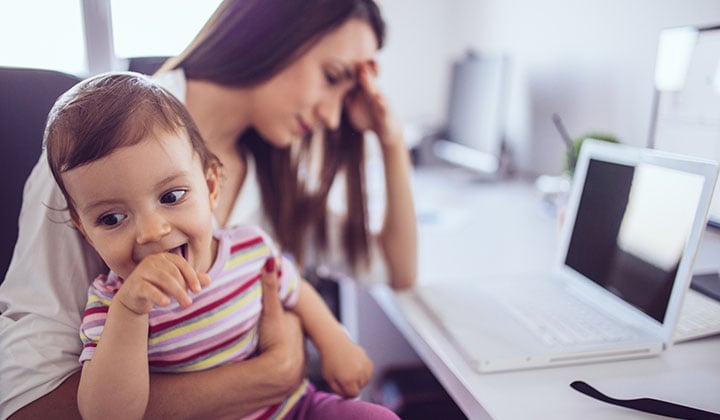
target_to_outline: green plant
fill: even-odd
[[[564,172],[571,176],[573,175],[575,167],[583,142],[588,139],[593,139],[615,143],[620,143],[619,139],[612,134],[600,132],[590,132],[580,136],[572,140],[572,147],[567,150],[564,162]]]

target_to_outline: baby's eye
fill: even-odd
[[[187,192],[186,190],[173,190],[163,194],[160,200],[162,204],[172,204],[180,201]]]
[[[108,214],[101,216],[98,220],[98,224],[110,227],[114,226],[121,222],[126,216],[122,214],[118,213],[114,213],[112,214]]]

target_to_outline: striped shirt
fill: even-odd
[[[184,310],[175,300],[167,307],[156,306],[149,314],[148,357],[151,372],[187,372],[208,369],[228,362],[244,360],[254,355],[258,346],[257,328],[261,310],[261,291],[260,274],[267,257],[276,255],[272,243],[259,228],[252,226],[244,226],[228,230],[217,230],[213,235],[218,239],[217,258],[208,273],[213,281],[198,294],[190,292],[194,303]],[[124,281],[114,273],[96,278],[88,290],[88,299],[81,326],[80,334],[83,344],[83,350],[79,359],[81,363],[91,359],[102,334],[111,300]],[[285,309],[293,307],[298,297],[300,277],[293,264],[283,256],[279,266],[280,298]],[[281,404],[258,411],[252,418],[271,418],[280,417],[289,410],[305,391],[306,383],[300,387]]]

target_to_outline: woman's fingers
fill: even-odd
[[[377,77],[379,73],[379,66],[376,60],[373,59],[366,62],[366,64],[369,69],[374,77]]]
[[[268,257],[266,261],[261,274],[262,292],[263,316],[270,316],[274,318],[279,317],[282,311],[278,295],[279,285],[276,268],[276,261],[274,257]]]
[[[359,65],[358,72],[358,82],[360,86],[367,95],[371,98],[375,98],[379,92],[374,79],[377,71],[373,69],[370,64],[364,63]]]
[[[286,367],[285,373],[288,383],[295,383],[299,385],[305,377],[304,368],[305,364],[303,348],[304,342],[304,335],[298,317],[291,312],[286,312],[282,307],[279,296],[279,282],[277,270],[277,260],[270,256],[261,272],[262,302],[262,311],[258,329],[259,339],[259,348],[262,355],[269,355]]]
[[[279,283],[277,276],[275,259],[269,256],[261,272],[262,304],[262,310],[259,328],[259,343],[261,351],[266,351],[274,347],[283,340],[283,324],[282,320],[283,310],[280,304],[278,293]]]

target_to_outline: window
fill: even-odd
[[[111,7],[115,56],[123,58],[145,56],[164,56],[175,55],[181,52],[191,41],[220,3],[220,0],[111,0]]]
[[[186,47],[218,6],[222,0],[26,0],[22,1],[0,0],[0,66],[29,67],[51,69],[76,74],[84,77],[91,73],[122,69],[115,64],[118,58],[145,56],[166,56],[178,54]],[[90,11],[90,26],[84,24],[83,3]],[[107,22],[101,14],[110,6],[111,22]],[[114,52],[110,48],[109,33],[113,34]],[[90,54],[87,49],[86,36],[92,42]],[[97,33],[85,34],[85,28],[89,28]]]
[[[87,73],[87,66],[81,6],[81,0],[30,0],[22,1],[0,0],[0,41],[0,65],[5,66],[47,68],[82,75]]]

